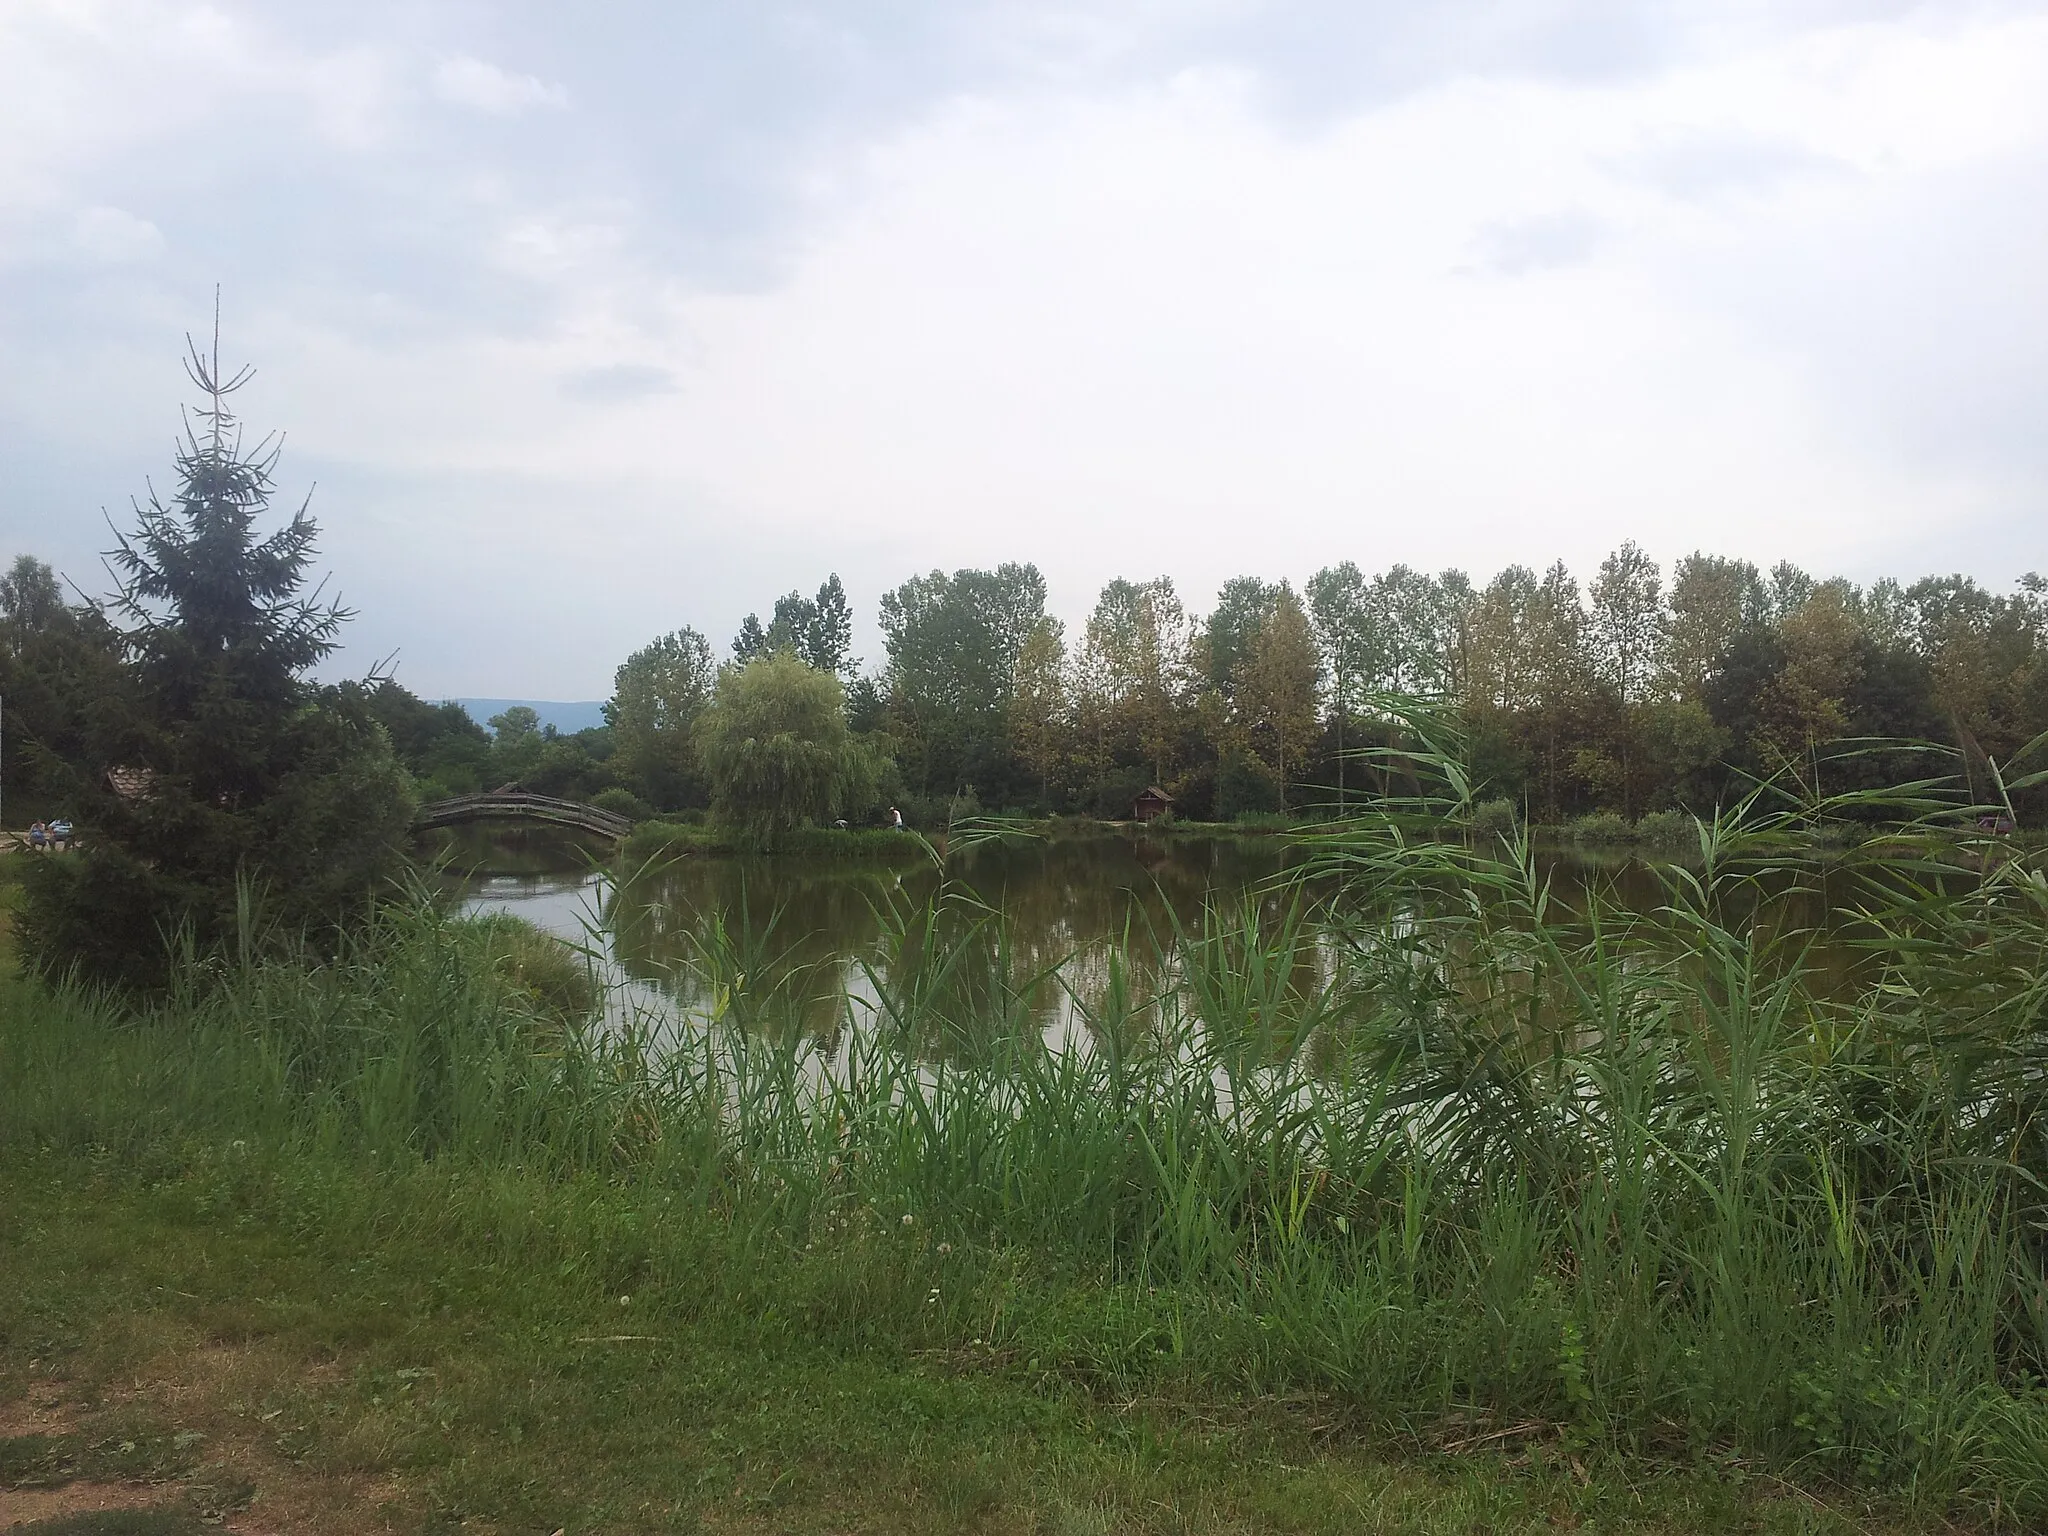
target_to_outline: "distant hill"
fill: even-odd
[[[543,727],[553,725],[558,733],[566,735],[585,729],[603,725],[603,701],[586,701],[570,702],[521,699],[460,698],[451,701],[462,705],[476,722],[487,727],[489,719],[514,706],[525,705],[536,712]]]

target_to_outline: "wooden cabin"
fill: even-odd
[[[1149,786],[1138,794],[1133,803],[1132,818],[1142,823],[1148,823],[1171,810],[1174,798],[1156,786]]]

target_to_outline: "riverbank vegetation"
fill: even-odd
[[[1757,891],[1813,878],[1806,864],[1773,862],[1774,826],[1708,826],[1706,864],[1668,876],[1668,908],[1646,919],[1591,895],[1573,912],[1552,905],[1525,846],[1416,842],[1399,820],[1375,818],[1321,842],[1316,870],[1343,893],[1311,914],[1289,889],[1131,943],[1160,949],[1141,966],[1109,953],[1104,987],[1071,993],[1083,1038],[1048,1049],[1044,974],[1018,971],[1000,919],[950,889],[895,915],[858,988],[817,1033],[813,970],[783,968],[739,932],[695,951],[715,1014],[678,1038],[646,1019],[570,1028],[430,902],[388,909],[331,956],[253,941],[185,961],[158,1002],[26,980],[0,991],[0,1151],[18,1179],[90,1180],[111,1209],[152,1188],[218,1217],[361,1251],[423,1243],[473,1256],[505,1288],[573,1272],[575,1327],[659,1339],[769,1320],[801,1347],[1095,1412],[1130,1399],[1382,1445],[1517,1447],[1552,1465],[1764,1472],[1832,1500],[1880,1497],[1913,1522],[1942,1513],[2023,1529],[2048,1516],[2048,1312],[2042,1054],[2048,1035],[2048,882],[1987,844],[1978,872],[1854,865],[1865,955],[1847,991],[1803,968],[1805,935],[1758,922]],[[461,1482],[440,1397],[412,1432],[441,1447],[438,1477]],[[586,1321],[603,1296],[628,1323]]]

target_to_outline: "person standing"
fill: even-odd
[[[902,830],[905,824],[899,809],[893,806],[889,809],[890,824],[893,829]]]

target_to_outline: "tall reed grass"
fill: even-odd
[[[150,1006],[16,982],[0,1016],[0,1147],[61,1147],[142,1168],[255,1142],[276,1167],[365,1167],[445,1181],[436,1231],[502,1247],[508,1263],[586,1263],[603,1284],[653,1288],[679,1306],[740,1306],[871,1347],[946,1347],[1127,1391],[1176,1380],[1226,1391],[1315,1394],[1352,1418],[1439,1442],[1536,1434],[1669,1456],[1732,1448],[1799,1475],[1856,1480],[2029,1523],[2048,1514],[2048,879],[1992,844],[1959,844],[1944,861],[1830,864],[1831,898],[1853,914],[1856,973],[1818,984],[1807,933],[1771,916],[1820,875],[1784,852],[1790,821],[1847,814],[1840,803],[1766,814],[1761,798],[1695,828],[1699,857],[1665,871],[1662,909],[1635,913],[1596,888],[1568,906],[1553,895],[1524,836],[1444,837],[1474,801],[1451,755],[1414,750],[1400,760],[1415,797],[1311,835],[1307,872],[1192,923],[1132,932],[1086,965],[1020,956],[999,913],[945,883],[928,902],[891,907],[858,985],[778,963],[779,936],[714,916],[698,932],[692,968],[710,1014],[686,1027],[597,1009],[572,1022],[506,966],[502,934],[417,900],[395,906],[331,964],[263,950],[187,961],[175,996]],[[1050,988],[1083,1027],[1047,1045]],[[1921,785],[1891,804],[1909,816],[1942,808]],[[832,993],[837,1028],[814,1030],[819,988]]]

